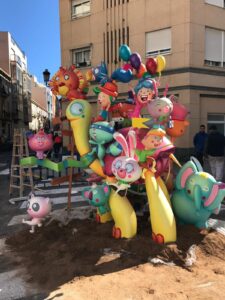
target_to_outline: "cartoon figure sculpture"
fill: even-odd
[[[97,123],[93,123],[90,127],[89,132],[91,139],[90,141],[89,139],[90,144],[95,146],[94,148],[94,152],[96,152],[102,166],[104,166],[104,162],[103,159],[106,153],[105,144],[110,142],[113,140],[114,128],[107,122],[95,122]]]
[[[50,213],[52,206],[49,198],[39,197],[35,197],[32,193],[31,196],[27,204],[27,212],[32,219],[31,220],[27,220],[23,219],[22,223],[30,225],[31,227],[30,233],[34,233],[35,231],[35,226],[41,227],[43,219]]]
[[[70,123],[72,129],[76,147],[82,159],[90,161],[89,167],[98,175],[105,178],[106,176],[103,171],[101,164],[98,158],[94,157],[91,153],[91,148],[90,146],[88,132],[89,134],[89,128],[91,121],[91,106],[89,102],[78,99],[71,102],[68,106],[66,110],[66,116]]]
[[[49,83],[49,87],[50,86],[52,91],[55,95],[59,95],[70,100],[77,99],[85,99],[85,94],[87,93],[88,89],[88,85],[86,80],[80,71],[73,65],[68,69],[61,67],[60,68],[55,74],[52,78]]]
[[[167,127],[166,125],[169,121],[170,114],[172,113],[173,108],[173,104],[171,100],[169,98],[165,97],[160,97],[162,98],[157,98],[152,101],[148,103],[147,108],[149,113],[152,118],[151,122],[153,123],[151,124],[157,124],[162,126]]]
[[[183,223],[192,224],[199,228],[203,228],[207,227],[207,221],[212,213],[218,213],[220,209],[221,203],[225,196],[225,183],[217,182],[214,177],[207,173],[202,171],[202,169],[199,163],[194,163],[194,161],[189,161],[182,167],[177,175],[175,185],[176,189],[173,194],[171,200],[174,212],[178,219]]]
[[[128,189],[130,187],[130,183],[132,183],[139,179],[142,173],[142,169],[141,168],[138,164],[137,157],[135,153],[136,143],[136,136],[134,131],[130,130],[128,134],[129,142],[129,147],[123,135],[117,132],[114,135],[114,139],[119,143],[120,143],[124,151],[125,155],[126,156],[120,156],[115,159],[112,164],[112,171],[118,181],[119,182],[115,184],[111,184],[117,187],[117,192]]]
[[[110,192],[111,190],[109,186],[105,183],[104,184],[100,186],[101,185],[97,186],[96,184],[93,184],[90,189],[90,187],[83,189],[82,194],[84,198],[88,200],[90,204],[96,207],[97,207],[97,211],[96,220],[99,222],[104,223],[103,215],[110,214],[109,201]],[[109,220],[108,218],[107,221]]]
[[[157,86],[155,80],[149,77],[144,77],[146,78],[140,79],[138,83],[134,89],[135,94],[134,96],[135,102],[135,106],[134,110],[130,115],[131,118],[140,118],[141,116],[140,114],[142,109],[150,102],[151,102],[154,97],[157,96]]]
[[[53,141],[52,136],[51,134],[46,134],[42,128],[38,133],[29,137],[28,144],[31,150],[36,151],[36,155],[38,159],[43,159],[47,156],[43,153],[48,150],[52,149],[53,145]]]
[[[115,100],[115,99],[118,95],[118,89],[117,85],[113,82],[111,82],[107,81],[104,85],[99,87],[100,92],[97,91],[98,95],[98,102],[100,105],[100,112],[98,117],[93,120],[94,122],[103,121],[107,121],[108,117],[108,113]]]
[[[173,125],[169,128],[167,126],[166,131],[166,133],[171,137],[172,141],[176,138],[177,138],[183,135],[187,126],[189,125],[189,123],[186,119],[189,112],[187,108],[183,105],[182,104],[175,101],[174,98],[176,97],[172,96],[170,98],[173,104],[173,110],[171,114],[171,120]]]
[[[93,68],[92,69],[92,75],[93,75],[95,80],[101,84],[103,84],[104,85],[108,79],[108,72],[106,64],[103,62],[101,62],[101,64]]]

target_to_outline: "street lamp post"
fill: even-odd
[[[48,69],[46,69],[43,71],[43,75],[44,81],[46,85],[47,87],[48,85],[48,84],[50,77],[50,71],[49,73]]]
[[[48,84],[50,77],[50,73],[48,69],[45,69],[43,72],[43,78],[46,86],[48,89]],[[48,116],[48,126],[49,128],[47,129],[50,129],[50,104],[48,92],[46,91],[47,98],[47,102]]]

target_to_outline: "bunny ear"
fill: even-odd
[[[130,152],[130,157],[135,158],[133,159],[137,159],[135,157],[135,151],[137,144],[136,140],[136,136],[135,131],[131,130],[128,133],[129,142]]]
[[[117,132],[113,134],[114,139],[121,145],[124,151],[125,155],[125,156],[129,157],[129,151],[128,146],[126,140],[123,135]]]

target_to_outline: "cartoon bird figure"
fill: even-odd
[[[81,99],[78,99],[71,102],[68,106],[66,110],[66,116],[69,121],[72,128],[75,144],[79,153],[81,157],[85,156],[86,159],[91,158],[91,155],[88,155],[91,153],[91,149],[89,141],[89,128],[91,121],[91,106],[88,102]],[[89,166],[94,172],[100,176],[105,178],[106,176],[103,171],[101,164],[98,158],[92,158],[92,161]]]

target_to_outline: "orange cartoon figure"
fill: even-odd
[[[60,67],[59,69],[52,78],[49,83],[49,87],[50,86],[52,91],[54,95],[59,95],[70,100],[79,99],[85,99],[85,94],[87,93],[87,89],[88,85],[86,80],[80,71],[75,68],[75,66],[71,66],[69,69],[63,68],[65,67]]]
[[[186,120],[187,116],[189,113],[188,109],[183,105],[175,101],[174,100],[174,96],[171,96],[170,98],[173,104],[173,110],[171,114],[171,118],[173,125],[174,126],[170,128],[166,128],[166,133],[171,137],[172,141],[176,138],[177,138],[183,135],[187,126],[189,125],[189,121]]]

